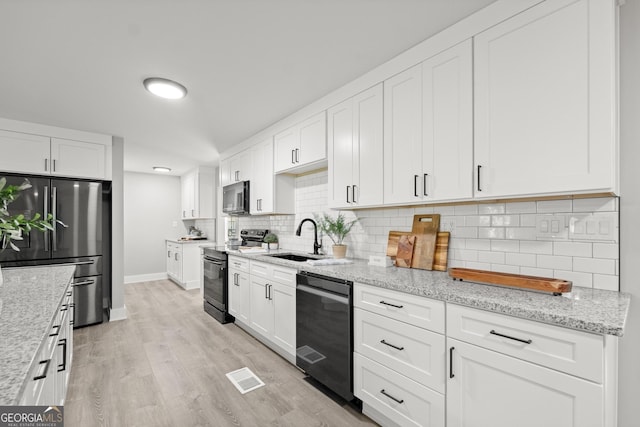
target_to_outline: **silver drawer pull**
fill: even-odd
[[[396,308],[403,308],[403,305],[397,305],[385,302],[386,301],[380,301],[380,304],[382,304],[390,306]]]
[[[402,399],[398,399],[395,397],[389,394],[383,389],[379,391],[381,392],[380,393],[384,395],[393,400],[399,404],[401,404],[405,401]]]
[[[379,342],[381,343],[388,346],[401,351],[404,350],[404,347],[399,347],[394,345],[387,342],[384,339]]]
[[[522,339],[514,337],[513,337],[499,333],[494,330],[492,330],[491,329],[490,334],[494,335],[513,340],[527,344],[531,344],[532,342],[532,340],[531,339],[527,340]]]

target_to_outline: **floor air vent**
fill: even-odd
[[[248,367],[245,367],[226,374],[227,377],[239,391],[243,394],[249,392],[265,385]]]

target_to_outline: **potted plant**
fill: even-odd
[[[13,242],[23,240],[23,234],[27,234],[34,229],[40,231],[53,230],[52,223],[53,217],[50,213],[44,220],[37,212],[32,218],[26,218],[23,214],[11,215],[8,210],[8,205],[14,201],[19,197],[20,192],[32,187],[27,179],[19,186],[6,184],[6,177],[0,178],[0,250],[4,250],[8,247],[16,251],[20,250]],[[2,275],[0,270],[0,285],[2,282]]]
[[[267,249],[269,250],[274,249],[278,249],[278,236],[272,233],[267,233],[263,239],[263,242],[267,244]]]
[[[330,237],[334,245],[333,245],[332,250],[334,258],[345,258],[347,247],[343,242],[344,239],[351,230],[354,225],[358,222],[358,218],[348,222],[342,213],[338,213],[337,217],[333,218],[326,213],[322,213],[322,215],[314,215],[319,228]]]

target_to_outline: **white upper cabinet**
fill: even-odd
[[[383,120],[383,96],[382,83],[371,88],[329,109],[327,113],[329,178],[329,208],[349,208],[379,205],[383,204],[383,136],[382,132]]]
[[[290,128],[275,135],[274,139],[275,149],[275,172],[302,172],[307,170],[311,170],[326,160],[326,148],[327,144],[326,129],[326,111],[321,112]]]
[[[384,122],[384,200],[385,204],[416,203],[431,201],[456,200],[472,197],[472,156],[473,150],[472,113],[472,56],[471,41],[468,40],[442,52],[415,66],[385,81]]]
[[[384,204],[414,202],[419,200],[418,186],[418,180],[421,176],[422,114],[422,66],[419,64],[389,79],[384,82]]]
[[[251,149],[252,167],[252,176],[250,184],[250,211],[252,215],[256,215],[277,213],[284,214],[286,213],[291,214],[295,213],[295,190],[294,177],[286,175],[274,175],[273,152],[273,138],[269,138]]]
[[[182,203],[182,219],[211,218],[215,218],[215,174],[212,168],[201,167],[182,176],[181,177]]]
[[[228,158],[220,161],[220,167],[219,174],[220,186],[223,187],[232,183],[231,176],[232,176],[231,167],[231,160],[232,159]]]
[[[235,182],[246,181],[251,180],[251,154],[250,150],[246,150],[231,157],[230,162],[230,172],[231,174],[230,179],[231,183]]]
[[[0,159],[0,171],[73,177],[103,179],[111,179],[110,161],[110,148],[103,144],[72,140],[0,130],[0,144],[3,148],[3,154]]]
[[[495,197],[590,192],[617,192],[617,158],[615,104],[615,7],[614,1],[592,0],[566,0],[541,3],[479,34],[474,38],[475,70],[475,197]]]
[[[52,162],[51,174],[59,176],[88,177],[105,179],[106,175],[105,169],[106,165],[106,145],[55,138],[51,138],[51,164]]]
[[[429,59],[422,64],[423,82],[422,172],[421,193],[424,201],[437,200],[467,199],[472,197],[473,137],[473,93],[472,44],[470,39]]]

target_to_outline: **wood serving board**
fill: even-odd
[[[460,268],[450,268],[449,275],[455,280],[475,282],[485,284],[498,285],[539,291],[548,292],[559,294],[571,291],[573,282],[559,279],[503,273],[479,270]]]
[[[412,264],[412,268],[428,270],[432,270],[433,268],[436,246],[437,234],[439,230],[440,214],[423,214],[421,215],[414,215],[412,233],[418,235],[418,242],[415,249],[414,256],[414,260]]]
[[[410,268],[411,266],[414,253],[414,249],[416,238],[416,236],[411,234],[407,235],[403,235],[399,236],[397,252],[395,263],[396,267],[403,267]]]
[[[439,232],[437,235],[434,258],[432,269],[439,271],[446,271],[447,267],[448,251],[448,245],[450,234],[449,232]],[[395,260],[398,250],[398,243],[401,236],[406,235],[415,235],[411,232],[395,231],[390,231],[389,233],[387,249],[386,255]],[[416,257],[417,248],[424,244],[422,235],[416,235],[415,245],[411,268],[419,268]]]

